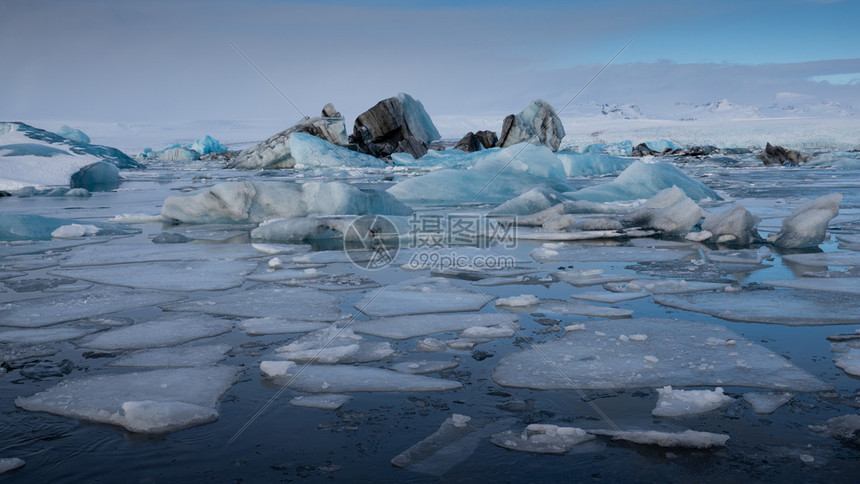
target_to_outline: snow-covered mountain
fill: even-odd
[[[719,101],[702,104],[694,104],[686,102],[679,102],[675,103],[675,112],[673,117],[683,121],[712,120],[719,119],[753,119],[761,117],[758,107],[732,103],[727,99],[723,99]]]
[[[799,115],[825,117],[843,117],[852,116],[856,113],[851,105],[843,104],[829,99],[825,99],[818,102],[808,103],[785,103],[776,101],[768,107],[766,113],[773,116],[787,115]]]
[[[611,102],[605,103],[600,103],[592,101],[587,103],[573,104],[569,106],[565,109],[563,114],[567,116],[590,117],[598,117],[602,119],[615,119],[619,120],[628,119],[646,119],[649,117],[642,113],[640,107],[634,104],[627,104]]]

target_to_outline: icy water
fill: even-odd
[[[839,216],[831,222],[829,239],[817,249],[773,253],[760,264],[707,262],[707,253],[716,248],[675,240],[590,241],[542,246],[542,242],[519,239],[514,249],[493,248],[493,253],[511,256],[529,279],[521,283],[490,285],[455,277],[444,278],[440,295],[417,310],[430,313],[469,293],[485,298],[461,317],[476,313],[518,324],[520,331],[466,348],[423,353],[415,348],[426,336],[448,341],[458,338],[459,330],[395,339],[360,332],[370,319],[355,308],[398,314],[398,306],[421,306],[428,292],[399,290],[398,286],[432,274],[430,269],[407,270],[410,250],[403,250],[395,263],[381,270],[366,270],[347,261],[340,250],[315,251],[326,244],[269,247],[264,251],[251,245],[248,226],[164,226],[160,223],[135,224],[143,233],[127,237],[104,237],[0,246],[0,304],[41,309],[29,322],[49,317],[56,297],[74,305],[77,294],[107,293],[105,301],[131,304],[114,312],[88,308],[70,320],[42,326],[42,330],[69,330],[67,336],[40,333],[41,341],[20,342],[21,319],[0,330],[4,352],[40,344],[55,354],[9,361],[0,377],[0,456],[25,458],[26,466],[2,477],[11,482],[318,481],[325,480],[398,482],[453,481],[800,481],[855,482],[860,468],[859,448],[809,428],[831,418],[860,412],[859,380],[836,366],[828,335],[853,334],[860,326],[858,293],[827,292],[828,278],[815,290],[758,287],[765,281],[801,278],[807,272],[846,269],[842,266],[797,263],[796,255],[835,252],[860,260],[860,253],[840,247],[836,237],[860,240],[860,171],[825,168],[762,168],[742,158],[740,163],[705,163],[678,165],[688,174],[720,192],[729,201],[702,205],[709,210],[737,201],[762,218],[761,232],[778,232],[781,220],[802,200],[836,192],[843,193]],[[237,369],[236,382],[216,401],[217,421],[154,436],[117,427],[18,408],[14,401],[51,388],[63,380],[122,374],[139,381],[148,368],[114,367],[111,363],[141,347],[228,345],[219,364]],[[354,366],[381,369],[426,360],[458,364],[428,377],[463,385],[448,391],[344,391],[353,398],[336,411],[290,405],[292,398],[310,394],[280,387],[282,380],[263,377],[260,362],[280,360],[274,351],[294,341],[300,334],[249,335],[240,328],[252,315],[313,320],[325,326],[324,308],[304,307],[299,300],[312,293],[340,299],[341,323],[363,335],[363,343],[389,343],[397,353]],[[534,389],[497,383],[517,376],[493,376],[505,356],[531,351],[539,367],[552,352],[544,344],[568,337],[579,352],[600,344],[603,352],[578,361],[556,360],[561,374],[567,366],[611,360],[616,347],[632,343],[612,331],[643,318],[661,318],[716,325],[751,343],[724,350],[726,339],[700,347],[707,359],[658,342],[671,322],[647,322],[635,327],[651,339],[646,354],[623,348],[617,357],[643,368],[668,362],[710,382],[690,387],[712,390],[719,385],[735,401],[711,412],[679,417],[654,417],[658,394],[656,386],[636,386],[636,372],[617,367],[618,381],[630,377],[634,383],[620,389],[598,388],[591,373],[573,374],[556,389]],[[251,172],[220,170],[217,164],[152,165],[147,171],[127,172],[120,190],[83,199],[37,197],[0,199],[0,211],[100,221],[125,213],[157,215],[166,196],[192,192],[228,179],[332,179],[330,174],[296,176],[291,172]],[[490,436],[508,429],[517,434],[533,423],[592,429],[683,431],[688,429],[730,436],[725,448],[689,449],[615,441],[602,437],[577,445],[563,456],[518,452],[493,445]],[[605,291],[600,285],[574,285],[550,274],[598,271],[617,278],[717,282],[744,288],[737,299],[708,304],[734,292],[659,294],[609,303],[570,298]],[[379,286],[335,291],[290,293],[290,287],[266,280],[270,260],[277,255],[286,270],[365,276]],[[394,467],[391,460],[433,434],[454,414],[469,416],[476,431],[438,444],[436,454],[411,468]],[[92,342],[105,332],[188,315],[184,340],[160,326],[132,348]],[[781,391],[787,384],[796,396],[771,414],[756,414],[741,395],[750,391]],[[270,295],[251,310],[226,309],[215,315],[170,311],[186,303],[207,313],[236,294],[240,303],[256,290]],[[764,373],[761,365],[783,357],[809,379],[806,384],[781,382],[788,370]],[[590,316],[551,300],[627,310],[632,318]],[[487,298],[535,295],[542,304],[522,307],[485,304]],[[194,240],[185,244],[154,245],[150,239],[164,232],[180,233]],[[470,205],[445,209],[457,213],[485,213],[489,207]],[[543,248],[560,253],[554,261],[530,256],[533,250]],[[763,307],[771,321],[767,325],[743,314]],[[669,370],[662,380],[684,387],[682,378]],[[324,366],[317,387],[342,384],[326,377]],[[161,299],[156,304],[134,303],[140,294]],[[763,356],[744,353],[749,346],[772,352]],[[580,179],[572,184],[586,186],[606,179]],[[369,176],[386,187],[385,172]],[[660,299],[689,301],[685,304],[657,304]],[[456,247],[451,250],[474,256],[472,248]],[[526,386],[540,386],[538,379],[526,376]],[[367,183],[353,173],[341,178]],[[798,300],[808,316],[792,309]],[[732,361],[718,361],[710,349]],[[290,284],[311,286],[313,279]],[[704,371],[686,367],[705,363]]]

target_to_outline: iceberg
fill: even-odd
[[[427,153],[427,146],[432,141],[440,139],[440,135],[421,102],[404,93],[399,93],[395,96],[381,101],[355,119],[353,134],[349,137],[358,147],[359,151],[378,157],[386,157],[398,152],[408,153],[416,158],[420,157]]]
[[[633,159],[617,157],[594,152],[582,153],[573,153],[560,151],[555,154],[561,161],[567,176],[572,178],[601,176],[618,174],[631,165],[634,161]]]
[[[490,211],[488,215],[492,217],[503,216],[518,216],[535,214],[560,205],[568,198],[554,190],[542,187],[536,187],[512,199],[507,201]]]
[[[522,144],[500,149],[494,148],[465,155],[473,164],[471,168],[466,170],[444,169],[435,170],[427,174],[406,179],[389,188],[388,192],[404,203],[441,204],[452,204],[473,202],[488,203],[501,203],[518,196],[535,187],[549,188],[561,192],[570,191],[571,187],[567,183],[563,166],[557,157],[546,147]]]
[[[497,146],[504,147],[512,146],[524,142],[543,145],[555,152],[557,151],[565,134],[564,126],[553,108],[545,101],[538,99],[531,102],[523,111],[516,115],[509,115],[504,120],[502,129]]]
[[[658,230],[668,235],[686,235],[705,213],[702,209],[681,190],[676,185],[659,192],[631,213],[624,217],[625,221],[636,226]]]
[[[700,182],[691,178],[670,164],[662,163],[646,163],[642,161],[635,161],[628,167],[614,180],[610,182],[584,188],[566,195],[575,200],[584,200],[598,202],[608,202],[612,201],[646,199],[653,197],[661,190],[675,186],[683,190],[686,195],[695,201],[708,198],[716,200],[723,200],[717,193]]]
[[[99,161],[109,162],[121,169],[141,169],[145,167],[116,148],[73,141],[56,134],[19,122],[0,122],[0,146],[9,143],[19,143],[29,145],[24,147],[37,153],[65,152],[74,155],[95,157]],[[43,153],[42,156],[50,156]]]
[[[15,398],[15,405],[26,410],[44,412],[66,417],[120,426],[130,431],[140,433],[165,433],[211,422],[218,419],[219,414],[215,407],[218,400],[234,383],[238,368],[226,366],[213,366],[200,368],[165,369],[132,373],[93,376],[63,381],[53,387],[28,397]]]
[[[673,389],[670,385],[657,390],[659,395],[657,404],[652,414],[659,417],[675,417],[691,415],[712,411],[732,403],[734,399],[724,394],[723,388],[718,387],[714,390],[681,390]]]
[[[353,169],[369,167],[380,168],[389,165],[382,160],[372,156],[349,150],[320,138],[304,133],[297,132],[291,135],[290,142],[292,156],[295,160],[294,169],[323,168],[340,168]]]
[[[699,238],[699,240],[707,240],[712,243],[724,243],[741,246],[745,246],[762,240],[755,228],[761,219],[753,215],[740,205],[735,205],[725,211],[708,213],[702,224],[702,235],[707,238]]]
[[[160,161],[174,162],[185,161],[193,161],[199,159],[200,153],[192,149],[180,146],[176,146],[174,147],[168,148],[160,152],[156,155],[156,159]]]
[[[585,331],[570,331],[557,340],[539,344],[537,349],[532,348],[503,356],[491,377],[495,382],[506,387],[541,389],[613,389],[676,386],[743,386],[802,391],[817,391],[829,389],[830,385],[772,352],[741,337],[722,326],[697,322],[650,318],[588,323]]]
[[[412,210],[387,193],[372,189],[363,190],[341,182],[310,182],[302,184],[287,182],[240,181],[221,183],[192,196],[171,196],[164,201],[161,214],[165,219],[178,222],[199,224],[210,223],[232,224],[241,223],[257,223],[276,218],[293,218],[310,216],[355,214],[410,215]]]
[[[828,222],[839,214],[839,205],[842,199],[842,193],[834,193],[801,203],[783,222],[779,233],[768,237],[768,241],[781,248],[796,248],[815,247],[825,240]]]
[[[229,150],[217,140],[206,134],[204,137],[196,141],[189,146],[190,149],[196,152],[200,155],[205,155],[211,153],[221,153]]]
[[[56,134],[66,139],[82,144],[90,144],[91,140],[84,132],[78,129],[72,128],[66,125],[62,125]]]

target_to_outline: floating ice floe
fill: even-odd
[[[28,344],[35,344],[64,341],[77,339],[102,329],[95,327],[54,327],[52,328],[26,329],[4,330],[0,330],[0,342],[5,343]]]
[[[0,458],[0,474],[2,474],[19,468],[25,466],[25,461],[19,458]]]
[[[326,328],[331,324],[327,323],[286,319],[277,317],[264,317],[260,318],[248,319],[238,324],[239,329],[243,331],[250,336],[255,336],[277,334],[306,333]]]
[[[540,299],[533,295],[523,294],[523,295],[497,299],[495,302],[496,306],[513,307],[525,307],[534,305],[539,303]]]
[[[741,246],[745,246],[762,240],[756,229],[757,224],[762,220],[753,215],[743,207],[739,205],[735,205],[725,211],[708,213],[702,223],[702,230],[698,235],[690,234],[692,240],[707,241],[713,243],[723,243]]]
[[[89,337],[79,342],[78,346],[85,348],[104,350],[123,350],[151,348],[180,345],[190,341],[220,335],[231,331],[234,323],[204,315],[170,315],[154,320],[112,329]]]
[[[636,226],[654,229],[668,235],[686,235],[705,213],[702,209],[677,186],[672,186],[660,191],[632,212],[624,216],[625,221]]]
[[[403,203],[440,204],[454,204],[474,202],[487,203],[501,203],[518,196],[535,187],[544,187],[562,192],[572,189],[567,183],[563,166],[557,157],[547,148],[524,144],[520,144],[505,148],[485,150],[469,154],[468,157],[474,164],[469,170],[451,169],[439,169],[423,175],[401,181],[387,190]]]
[[[805,290],[823,291],[856,295],[860,295],[860,277],[827,278],[802,277],[794,279],[762,281],[764,284],[775,287],[781,287]]]
[[[629,317],[633,314],[633,310],[615,308],[611,307],[593,305],[575,301],[568,301],[552,299],[541,299],[539,304],[521,307],[515,306],[504,306],[504,309],[514,312],[546,312],[567,315],[578,315],[605,318],[625,318]]]
[[[674,280],[660,279],[656,280],[640,279],[636,279],[628,282],[614,283],[608,283],[604,284],[604,288],[610,291],[622,293],[627,292],[639,293],[644,291],[653,294],[681,294],[697,292],[718,291],[725,290],[732,286],[729,284],[702,282],[682,280]]]
[[[829,419],[821,425],[810,426],[810,430],[819,433],[823,433],[839,440],[855,446],[860,445],[860,415],[856,414],[849,414]]]
[[[860,254],[851,252],[823,252],[819,253],[789,254],[782,256],[783,261],[808,266],[846,266],[851,267],[860,266]]]
[[[681,432],[672,432],[637,430],[608,430],[588,429],[589,434],[607,436],[615,440],[626,440],[637,444],[652,445],[669,448],[679,447],[686,448],[705,449],[715,447],[723,447],[729,439],[729,435],[689,430]]]
[[[707,198],[721,200],[720,196],[714,191],[703,184],[691,178],[670,164],[658,163],[645,163],[641,161],[635,161],[628,167],[613,181],[584,188],[575,192],[565,193],[574,200],[585,200],[597,202],[608,202],[612,201],[646,199],[653,197],[661,190],[675,186],[684,191],[687,196],[696,201]]]
[[[309,280],[320,279],[329,275],[314,268],[302,269],[279,269],[262,272],[257,272],[250,274],[245,277],[248,280],[258,282],[272,282],[295,281],[299,284],[306,284]],[[271,260],[268,265],[271,267]]]
[[[391,370],[409,374],[423,374],[436,373],[455,368],[460,364],[456,361],[422,360],[415,361],[411,361],[398,363],[391,365]]]
[[[462,387],[461,383],[455,381],[439,379],[420,375],[411,375],[379,368],[343,365],[308,365],[298,366],[291,362],[269,362],[263,361],[260,368],[267,367],[263,372],[277,383],[281,382],[292,389],[310,393],[387,392],[428,392],[454,390]],[[279,363],[274,367],[269,363]]]
[[[775,290],[744,290],[737,292],[718,292],[664,295],[655,296],[654,301],[662,305],[707,314],[727,320],[800,326],[828,325],[833,324],[857,324],[857,302],[855,296],[821,291],[809,291],[790,289],[777,289]],[[821,284],[827,284],[830,279],[821,279]]]
[[[571,298],[588,301],[597,302],[608,303],[612,304],[624,301],[633,300],[649,296],[649,292],[642,291],[638,292],[628,292],[592,291],[594,292],[589,292],[574,294],[570,296]]]
[[[758,249],[724,250],[716,250],[704,252],[705,257],[708,261],[716,263],[737,264],[759,264],[772,255],[769,249],[762,247]]]
[[[680,247],[676,249],[653,249],[624,246],[620,247],[604,246],[587,246],[560,244],[543,244],[543,249],[547,249],[555,253],[550,257],[541,257],[533,251],[530,255],[539,262],[547,261],[581,262],[652,262],[681,260],[698,254],[687,247]]]
[[[493,326],[476,326],[465,329],[460,334],[461,338],[481,340],[486,340],[500,338],[506,338],[514,336],[518,327],[512,323],[505,324],[507,325]]]
[[[221,183],[190,196],[171,196],[164,201],[161,214],[165,219],[188,223],[257,223],[276,218],[291,218],[326,215],[368,214],[372,213],[388,215],[408,215],[413,211],[385,192],[374,189],[363,190],[348,184],[337,182],[309,182],[304,184],[269,181],[240,181]]]
[[[95,246],[82,247],[71,252],[68,256],[61,259],[60,264],[63,268],[90,267],[106,265],[154,262],[226,260],[230,261],[248,259],[261,254],[245,244],[207,244],[204,251],[200,244],[172,244],[168,245],[144,244],[118,244],[108,243]]]
[[[522,432],[506,431],[493,435],[490,440],[493,444],[508,449],[534,453],[563,455],[567,453],[577,445],[593,440],[595,436],[588,433],[582,429],[574,427],[561,427],[549,424],[530,424]]]
[[[795,394],[786,392],[748,392],[743,394],[744,400],[750,405],[756,414],[770,414],[783,405],[787,403],[794,398]]]
[[[779,247],[786,248],[794,248],[815,247],[825,240],[827,224],[839,214],[839,205],[843,196],[839,193],[834,193],[801,203],[788,217],[783,220],[782,227],[779,233],[768,237],[768,241]]]
[[[15,398],[15,405],[29,411],[40,411],[66,417],[121,426],[129,431],[143,433],[164,433],[199,425],[217,420],[219,414],[215,407],[219,397],[233,385],[238,369],[230,366],[212,366],[200,368],[165,369],[131,373],[95,376],[63,381],[53,387],[28,397]]]
[[[108,223],[49,217],[27,214],[18,214],[2,213],[0,217],[0,241],[23,241],[27,240],[38,241],[50,240],[54,238],[74,238],[97,235],[101,236],[122,235],[127,235],[139,233],[139,229]]]
[[[324,410],[337,410],[354,398],[348,395],[334,394],[318,394],[316,395],[303,395],[294,397],[290,401],[290,405],[298,407],[314,408]]]
[[[699,414],[718,409],[733,402],[734,398],[724,395],[723,388],[718,387],[714,390],[682,390],[674,389],[670,386],[666,386],[657,390],[659,395],[657,405],[652,411],[653,416],[668,417],[675,417]]]
[[[110,361],[107,366],[124,367],[194,367],[214,364],[224,359],[232,347],[228,345],[220,344],[216,345],[205,345],[181,347],[160,348],[136,351],[125,356]]]
[[[165,306],[168,311],[178,311],[201,312],[209,314],[250,318],[257,318],[287,315],[295,319],[309,321],[336,321],[342,315],[339,308],[340,298],[315,289],[259,286],[243,291]]]
[[[410,315],[431,313],[450,312],[478,311],[495,297],[474,292],[451,283],[449,279],[441,278],[418,278],[370,292],[354,305],[356,309],[369,316],[377,317]]]
[[[288,285],[299,285],[303,287],[312,288],[327,291],[337,291],[360,290],[370,289],[380,287],[379,283],[367,277],[349,273],[344,274],[326,275],[326,276],[308,281],[295,281],[289,280],[280,281],[281,284]]]
[[[178,262],[155,262],[60,269],[48,272],[53,275],[103,284],[141,289],[188,292],[225,290],[241,286],[245,280],[244,276],[256,269],[258,263],[246,261],[180,261]]]
[[[388,342],[371,342],[356,334],[349,328],[330,325],[331,326],[301,336],[289,344],[275,349],[276,354],[280,357],[300,363],[308,362],[325,364],[342,363],[356,363],[376,361],[386,359],[395,355],[396,349]]]
[[[0,309],[0,326],[31,328],[50,326],[59,323],[98,316],[143,307],[155,306],[176,301],[182,298],[153,292],[103,288],[99,288],[81,293],[65,294],[7,304],[4,309]]]
[[[591,269],[587,270],[571,270],[552,273],[552,276],[575,287],[584,287],[596,285],[600,285],[610,283],[621,283],[630,281],[635,279],[635,276],[621,275],[605,275],[602,269]]]
[[[383,317],[366,321],[355,321],[351,327],[355,332],[389,339],[400,340],[440,333],[460,331],[477,326],[499,326],[516,322],[519,318],[513,315],[505,315],[497,313],[488,313],[486,314],[428,314],[404,316]]]
[[[557,340],[538,345],[541,350],[529,349],[504,356],[493,373],[493,380],[504,386],[540,389],[610,389],[676,386],[743,386],[803,391],[826,390],[831,386],[779,356],[739,336],[722,326],[697,322],[662,319],[634,319],[606,322],[589,322],[586,331],[569,331]],[[647,336],[634,339],[630,335]]]
[[[855,376],[860,376],[860,349],[851,348],[834,360],[836,366],[844,370],[847,374]]]
[[[58,348],[42,344],[17,344],[19,343],[10,344],[0,343],[0,361],[11,362],[21,360],[51,356],[59,352]]]
[[[473,454],[478,445],[488,437],[510,425],[514,419],[504,419],[497,421],[489,419],[476,419],[460,414],[454,414],[445,420],[436,432],[411,447],[395,457],[391,461],[395,466],[409,469],[413,471],[437,476],[441,476],[456,465],[464,461]]]

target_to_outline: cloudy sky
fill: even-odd
[[[860,6],[856,0],[704,1],[486,1],[474,0],[349,2],[345,1],[126,1],[0,0],[0,120],[56,119],[112,122],[275,119],[290,123],[300,116],[231,45],[231,41],[304,113],[315,115],[325,102],[332,102],[350,119],[380,100],[403,90],[421,100],[432,116],[477,115],[518,112],[532,99],[544,98],[556,107],[565,105],[627,42],[631,43],[575,101],[635,103],[649,116],[658,117],[678,102],[703,103],[727,98],[735,103],[765,106],[777,101],[808,102],[829,99],[860,108]]]

